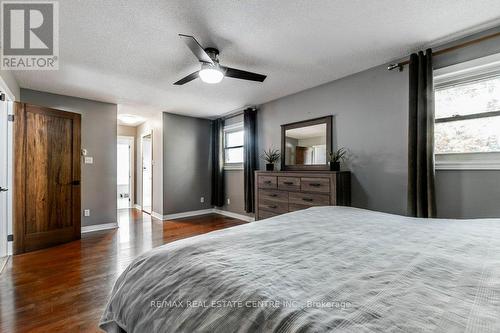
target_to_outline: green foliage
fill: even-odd
[[[347,150],[343,147],[333,152],[330,152],[329,155],[329,160],[331,163],[345,161],[347,153]]]
[[[279,150],[270,148],[266,151],[264,151],[264,154],[260,155],[261,159],[265,160],[268,164],[273,164],[277,162],[280,158],[281,155],[280,154]]]

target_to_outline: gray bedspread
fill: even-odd
[[[500,332],[500,219],[467,220],[416,219],[346,207],[317,207],[178,241],[157,248],[137,258],[117,280],[99,326],[110,332],[244,332]]]

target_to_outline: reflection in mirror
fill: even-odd
[[[326,144],[327,140],[327,126],[324,122],[323,124],[312,125],[298,128],[288,129],[285,132],[285,147],[286,151],[285,156],[285,165],[317,165],[326,164],[327,148]]]

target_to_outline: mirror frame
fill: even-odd
[[[329,170],[329,166],[328,163],[323,165],[286,165],[285,162],[286,158],[285,155],[286,151],[285,147],[286,143],[285,135],[287,130],[309,126],[321,124],[326,124],[326,149],[327,155],[332,149],[332,128],[333,116],[328,116],[307,120],[291,123],[281,125],[281,170],[287,171],[288,170],[297,170],[304,171],[309,170],[313,171],[320,170]],[[328,162],[328,155],[327,160]]]

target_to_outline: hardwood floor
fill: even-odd
[[[15,256],[10,259],[0,277],[0,332],[59,332],[99,332],[97,325],[114,282],[119,275],[136,256],[152,248],[180,239],[246,223],[243,221],[215,214],[163,222],[155,219],[135,209],[118,211],[120,229],[83,234],[81,240],[43,250]]]

